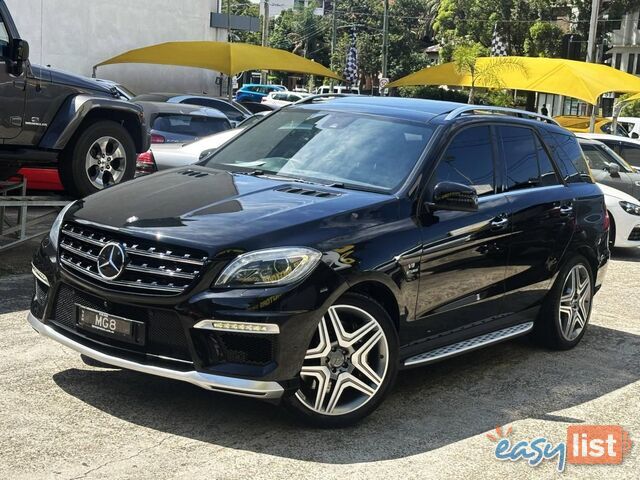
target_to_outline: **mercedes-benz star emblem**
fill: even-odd
[[[124,248],[119,243],[111,242],[105,245],[101,250],[98,256],[97,263],[98,272],[104,279],[113,280],[119,277],[125,268],[127,263],[127,257]]]

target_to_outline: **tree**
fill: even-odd
[[[524,51],[525,55],[533,57],[556,57],[560,56],[562,44],[563,31],[557,25],[547,22],[543,22],[537,21],[530,26],[528,38],[524,41]]]
[[[259,8],[259,4],[253,3],[249,0],[233,0],[230,6],[230,13],[234,15],[242,15],[258,17],[260,16]],[[254,32],[235,30],[233,31],[234,41],[259,45],[261,42],[261,32]]]

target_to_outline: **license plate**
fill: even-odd
[[[140,334],[144,332],[144,323],[124,318],[77,305],[77,324],[78,328],[104,336],[131,343],[138,344],[142,343],[139,339],[145,337]]]

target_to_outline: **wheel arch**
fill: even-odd
[[[401,305],[398,299],[397,292],[385,282],[378,279],[371,279],[367,278],[354,283],[350,284],[348,289],[343,293],[358,293],[366,296],[374,300],[380,304],[390,316],[397,331],[399,331],[401,314]]]

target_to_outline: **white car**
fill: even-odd
[[[607,134],[591,133],[576,133],[577,137],[597,140],[603,143],[613,150],[625,160],[629,164],[637,170],[640,170],[640,140],[636,139]]]
[[[629,132],[629,136],[634,139],[640,138],[640,118],[636,117],[618,117],[618,123],[625,127],[625,129]]]
[[[342,85],[337,85],[333,87],[333,91],[329,85],[323,85],[315,89],[315,94],[328,94],[332,93],[341,94],[352,94],[359,95],[360,91],[359,87],[350,87]]]
[[[628,248],[631,247],[640,247],[640,201],[623,192],[603,184],[598,184],[605,196],[605,202],[611,219],[610,236],[610,242],[611,246]]]
[[[216,134],[210,135],[189,143],[173,144],[152,144],[150,152],[152,156],[148,161],[154,161],[157,170],[162,170],[192,164],[198,162],[199,160],[239,134],[245,129],[260,120],[270,112],[261,112],[250,117],[242,123],[236,128],[224,131]]]
[[[309,94],[302,92],[280,91],[273,91],[266,96],[262,98],[261,103],[264,104],[279,108],[280,107],[294,103],[304,98],[309,96]]]

